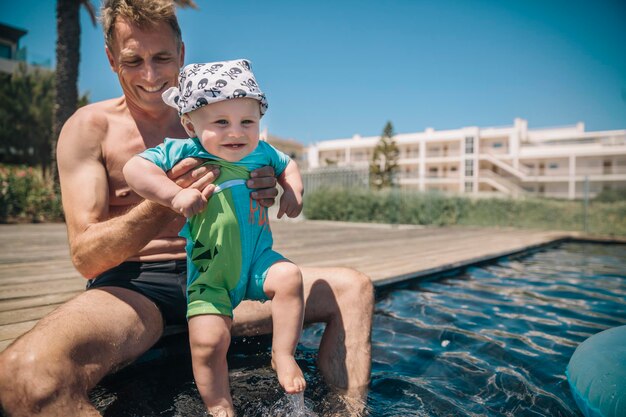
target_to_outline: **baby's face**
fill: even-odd
[[[206,151],[229,162],[236,162],[252,152],[258,146],[259,136],[260,108],[257,100],[248,98],[236,98],[210,104],[188,113],[190,123],[183,118],[183,124],[189,133],[198,137]]]

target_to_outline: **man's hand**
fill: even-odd
[[[186,158],[178,163],[167,173],[168,177],[181,187],[186,188],[194,188],[202,191],[209,199],[214,189],[213,183],[219,176],[219,167],[214,165],[201,165],[207,161],[199,158]],[[264,207],[271,207],[278,193],[276,186],[277,182],[275,176],[274,169],[270,166],[266,166],[257,169],[251,172],[251,177],[247,182],[247,187],[253,189],[251,197]],[[207,193],[207,188],[211,191]]]
[[[167,176],[179,186],[183,188],[193,188],[205,192],[207,187],[214,189],[213,183],[219,176],[219,167],[214,165],[201,165],[207,161],[199,158],[186,158],[176,164],[171,170],[167,172]],[[212,193],[212,190],[207,197]]]
[[[285,189],[282,196],[281,195],[279,210],[276,218],[282,218],[283,214],[287,214],[288,217],[293,218],[297,217],[301,213],[303,206],[303,199],[301,194],[295,193],[290,189]]]
[[[247,182],[247,187],[255,190],[251,193],[251,197],[264,207],[271,207],[274,203],[274,201],[278,193],[276,186],[277,182],[275,176],[274,169],[270,166],[266,166],[257,169],[251,172],[251,178]]]

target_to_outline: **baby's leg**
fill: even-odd
[[[217,416],[231,417],[235,415],[230,392],[226,356],[230,343],[230,332],[232,321],[231,317],[219,315],[198,315],[190,318],[188,323],[192,360],[193,372],[197,388],[210,415]]]
[[[272,365],[276,371],[280,384],[288,394],[301,392],[305,389],[306,383],[302,372],[295,360],[294,356],[296,347],[301,334],[304,312],[303,288],[301,272],[297,266],[289,262],[282,261],[274,264],[269,268],[263,288],[266,295],[272,300],[271,306],[273,329],[272,354]]]

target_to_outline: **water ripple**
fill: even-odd
[[[374,342],[373,380],[370,403],[380,416],[516,416],[525,415],[574,417],[580,415],[570,393],[564,373],[565,366],[577,345],[586,338],[604,329],[626,323],[626,252],[623,245],[605,245],[566,243],[556,248],[508,259],[496,264],[470,268],[460,275],[431,282],[415,283],[404,289],[390,292],[386,298],[377,303],[373,338]]]
[[[376,305],[372,338],[372,379],[366,403],[348,403],[325,385],[316,366],[317,350],[325,325],[317,324],[304,330],[296,358],[308,380],[304,398],[287,397],[280,388],[270,364],[270,338],[231,348],[228,359],[234,404],[238,415],[245,417],[294,416],[372,417],[441,416],[468,417],[533,416],[580,417],[563,372],[576,346],[586,338],[604,329],[626,323],[626,246],[567,243],[529,255],[512,257],[494,264],[469,268],[461,274],[436,281],[404,284],[402,289],[390,290]],[[173,356],[156,365],[146,366],[105,380],[89,396],[103,415],[119,417],[184,416],[207,416],[193,380],[189,357]]]

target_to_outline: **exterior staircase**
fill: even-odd
[[[530,180],[530,173],[528,169],[524,167],[516,168],[509,164],[497,158],[489,153],[487,152],[480,155],[480,158],[487,161],[500,168],[508,172],[512,175],[518,178],[522,181]]]
[[[515,197],[519,197],[525,195],[526,191],[521,187],[512,181],[493,172],[493,171],[487,169],[483,169],[479,171],[480,176],[479,179],[484,182],[490,185],[496,189],[508,195]]]

